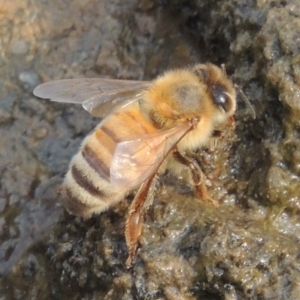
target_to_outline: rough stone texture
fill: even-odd
[[[0,169],[0,299],[227,299],[299,299],[299,269],[300,107],[300,5],[298,0],[282,1],[164,1],[158,5],[156,1],[91,1],[5,1],[0,3],[0,91],[0,132],[1,136]],[[124,264],[127,254],[123,232],[128,204],[132,196],[119,203],[115,208],[87,221],[72,217],[61,211],[55,191],[82,139],[98,122],[80,108],[72,105],[56,104],[34,98],[31,91],[40,82],[61,78],[106,76],[114,78],[151,79],[163,70],[206,60],[219,64],[225,63],[228,72],[244,91],[255,109],[256,119],[252,118],[250,109],[240,98],[236,121],[236,135],[230,132],[209,148],[200,150],[196,157],[201,162],[208,177],[208,184],[213,198],[221,201],[218,209],[193,198],[192,192],[182,179],[167,175],[160,180],[154,204],[147,214],[135,265],[132,270],[126,270]]]

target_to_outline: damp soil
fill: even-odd
[[[25,0],[0,2],[0,276],[0,298],[5,300],[18,299],[189,299],[239,300],[250,299],[299,299],[300,176],[300,1],[182,1],[118,1],[50,1]],[[106,212],[87,220],[70,216],[62,209],[56,191],[81,141],[99,122],[78,106],[52,103],[34,97],[32,91],[39,83],[55,79],[82,77],[101,77],[150,80],[165,70],[208,61],[225,66],[228,73],[246,96],[255,110],[256,119],[239,92],[235,130],[227,130],[224,135],[205,149],[199,149],[195,155],[207,175],[207,185],[211,194],[220,204],[218,208],[194,198],[192,189],[188,187],[184,179],[165,174],[159,181],[153,206],[147,212],[136,260],[132,269],[126,269],[127,250],[123,232],[131,195]]]

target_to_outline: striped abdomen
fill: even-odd
[[[73,158],[70,164],[70,167],[60,191],[62,195],[64,205],[69,212],[78,216],[89,217],[93,214],[99,213],[122,199],[130,189],[119,188],[110,184],[110,167],[116,144],[122,141],[137,139],[146,134],[153,132],[157,129],[144,119],[137,107],[128,110],[124,110],[107,117],[83,142],[80,150]]]

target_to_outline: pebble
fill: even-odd
[[[12,44],[11,51],[13,54],[20,55],[26,55],[28,52],[29,48],[28,43],[24,40],[17,40]]]
[[[24,87],[28,87],[32,89],[36,87],[39,83],[39,78],[38,74],[33,71],[24,71],[20,73],[18,77],[19,77],[19,80],[26,86]]]

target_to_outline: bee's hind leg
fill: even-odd
[[[154,195],[157,178],[156,174],[153,174],[149,179],[142,183],[129,209],[129,215],[126,221],[125,235],[126,241],[128,248],[129,254],[126,263],[127,268],[131,267],[137,250],[139,238],[142,232],[143,223],[144,219],[144,215],[147,210],[153,202]]]
[[[215,206],[219,206],[219,202],[215,200],[210,197],[205,184],[205,175],[201,169],[201,168],[197,162],[193,160],[186,157],[177,150],[176,149],[173,153],[173,155],[174,159],[180,163],[188,167],[190,170],[194,184],[195,191],[197,198],[204,199],[202,200],[210,202]]]

